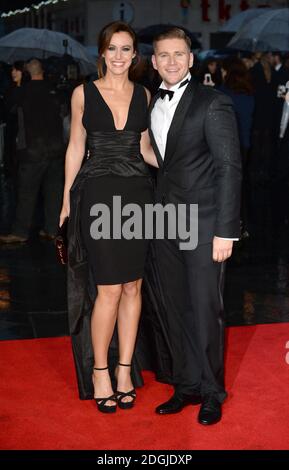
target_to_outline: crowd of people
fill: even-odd
[[[270,193],[272,212],[272,221],[276,229],[280,228],[289,218],[288,192],[289,188],[289,164],[288,160],[289,144],[289,128],[281,129],[282,113],[287,110],[285,102],[289,102],[289,60],[288,55],[277,52],[269,53],[243,53],[241,57],[231,56],[220,61],[210,58],[202,64],[197,75],[205,83],[205,75],[209,72],[212,82],[206,83],[219,89],[232,99],[238,122],[243,168],[243,191],[241,216],[243,235],[247,236],[250,231],[249,226],[254,225],[253,214],[250,210],[254,204],[254,195],[261,186]]]

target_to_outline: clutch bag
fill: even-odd
[[[59,262],[63,265],[67,263],[67,249],[68,243],[67,234],[68,222],[68,218],[66,218],[63,223],[61,227],[59,227],[58,232],[55,239],[56,253]]]

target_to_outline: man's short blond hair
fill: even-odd
[[[184,40],[189,50],[191,50],[191,40],[189,36],[180,28],[174,27],[169,27],[164,29],[164,31],[155,36],[153,40],[153,47],[155,51],[158,42],[167,39],[180,39]]]

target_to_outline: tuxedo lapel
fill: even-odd
[[[167,135],[166,150],[164,160],[164,164],[167,164],[170,159],[174,153],[178,141],[178,137],[188,110],[191,104],[197,86],[197,82],[192,78],[189,83],[179,102],[175,111],[173,119]]]
[[[154,137],[153,133],[151,129],[151,114],[154,106],[159,96],[158,92],[153,98],[151,101],[148,112],[148,125],[149,133],[151,144],[155,153],[159,166],[160,169],[163,165],[163,159],[161,155],[158,147]]]

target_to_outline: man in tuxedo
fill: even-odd
[[[156,201],[163,205],[198,204],[198,247],[192,250],[180,249],[180,240],[168,237],[155,241],[156,257],[165,303],[166,316],[163,320],[172,360],[172,380],[175,390],[171,399],[155,408],[158,415],[180,412],[186,404],[201,404],[198,419],[199,423],[209,425],[218,422],[222,415],[222,403],[227,395],[224,386],[224,328],[222,291],[225,260],[231,256],[233,243],[239,237],[241,170],[237,125],[231,101],[228,97],[212,88],[199,84],[192,78],[189,70],[193,63],[193,55],[190,51],[190,40],[181,29],[173,28],[155,38],[152,62],[163,81],[158,92],[152,101],[150,109],[150,138],[159,163],[156,190]]]

